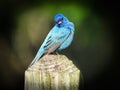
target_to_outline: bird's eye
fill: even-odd
[[[63,18],[61,18],[61,21],[63,21]]]
[[[63,18],[62,18],[58,20],[57,24],[59,24],[59,25],[63,22]]]

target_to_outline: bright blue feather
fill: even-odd
[[[71,21],[70,23],[69,21],[66,17],[61,14],[57,14],[54,18],[54,20],[56,23],[55,25],[48,34],[40,48],[37,53],[34,59],[30,65],[34,64],[35,62],[39,60],[40,57],[44,54],[49,54],[55,51],[56,50],[61,50],[67,48],[71,43],[73,39],[74,33],[74,25]]]

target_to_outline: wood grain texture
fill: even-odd
[[[30,67],[25,71],[25,90],[78,90],[79,86],[80,76],[80,70],[74,65],[72,61],[67,58],[66,56],[62,55],[46,55],[44,56],[40,59],[40,60]]]

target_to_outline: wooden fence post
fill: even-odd
[[[44,56],[40,59],[40,60],[30,67],[25,71],[25,90],[78,90],[79,88],[80,74],[80,70],[73,64],[71,60],[69,60],[66,56],[62,55],[46,55]]]

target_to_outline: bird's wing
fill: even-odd
[[[56,31],[52,30],[53,31],[49,33],[45,40],[43,44],[43,48],[46,50],[51,49],[49,48],[53,49],[53,51],[56,49],[66,40],[70,33],[70,31],[64,28],[63,28],[58,32],[55,30]]]

